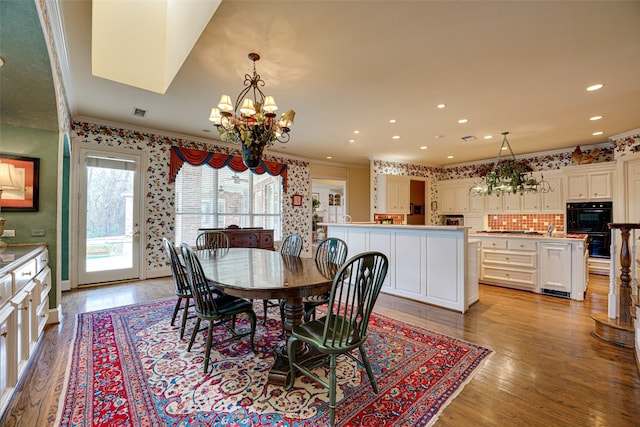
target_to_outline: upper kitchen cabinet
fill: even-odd
[[[387,213],[408,214],[410,203],[410,182],[409,177],[405,176],[391,175],[378,175],[378,213]]]
[[[441,212],[445,214],[456,213],[464,214],[470,211],[469,189],[472,184],[467,180],[446,180],[438,182],[438,188],[441,205]],[[474,211],[477,212],[484,212],[484,203],[483,205],[482,211]],[[478,206],[474,205],[474,209]]]
[[[563,169],[566,176],[567,188],[567,201],[581,200],[585,201],[590,200],[611,200],[613,193],[612,183],[613,181],[613,170],[615,165],[607,163],[602,164],[593,164],[580,166],[568,167]]]

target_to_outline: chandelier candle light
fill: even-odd
[[[265,96],[260,87],[266,84],[256,72],[255,62],[261,58],[257,53],[251,53],[247,56],[253,63],[253,75],[246,74],[244,83],[246,87],[242,90],[233,105],[229,95],[222,95],[217,107],[212,108],[209,120],[213,122],[220,134],[223,141],[242,145],[242,156],[244,164],[251,169],[259,166],[264,148],[276,142],[286,143],[290,140],[289,131],[294,122],[295,111],[291,110],[285,111],[277,121],[275,112],[278,108],[272,95]]]
[[[532,169],[523,161],[517,161],[507,138],[508,132],[501,132],[504,138],[496,159],[491,170],[483,177],[482,181],[475,183],[469,190],[469,194],[473,196],[481,196],[495,194],[499,196],[504,193],[511,194],[538,193],[536,192],[545,193],[553,191],[548,182],[544,181],[544,177],[541,174],[541,180],[537,180],[532,174]],[[506,147],[509,151],[511,158],[502,160],[500,158],[501,152]]]

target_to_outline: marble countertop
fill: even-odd
[[[42,244],[30,244],[28,245],[15,245],[17,246],[10,245],[0,250],[0,276],[1,276],[12,270],[14,266],[20,265],[20,260],[26,255],[39,250],[46,245]]]

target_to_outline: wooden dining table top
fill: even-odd
[[[276,251],[254,248],[231,248],[223,252],[198,251],[197,254],[206,277],[213,282],[227,294],[247,298],[263,299],[288,298],[300,298],[312,295],[319,295],[330,291],[333,279],[340,266],[332,263],[317,262],[313,259],[284,255]]]

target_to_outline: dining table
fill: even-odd
[[[303,297],[326,294],[331,290],[333,279],[340,266],[336,264],[303,257],[282,254],[276,251],[256,248],[230,248],[225,250],[212,251],[204,250],[197,253],[206,278],[226,294],[247,299],[284,299],[284,339],[282,345],[274,349],[275,359],[268,375],[268,383],[284,386],[290,373],[286,344],[293,328],[303,323]],[[309,366],[321,364],[328,358],[300,341],[296,341],[296,361]]]

